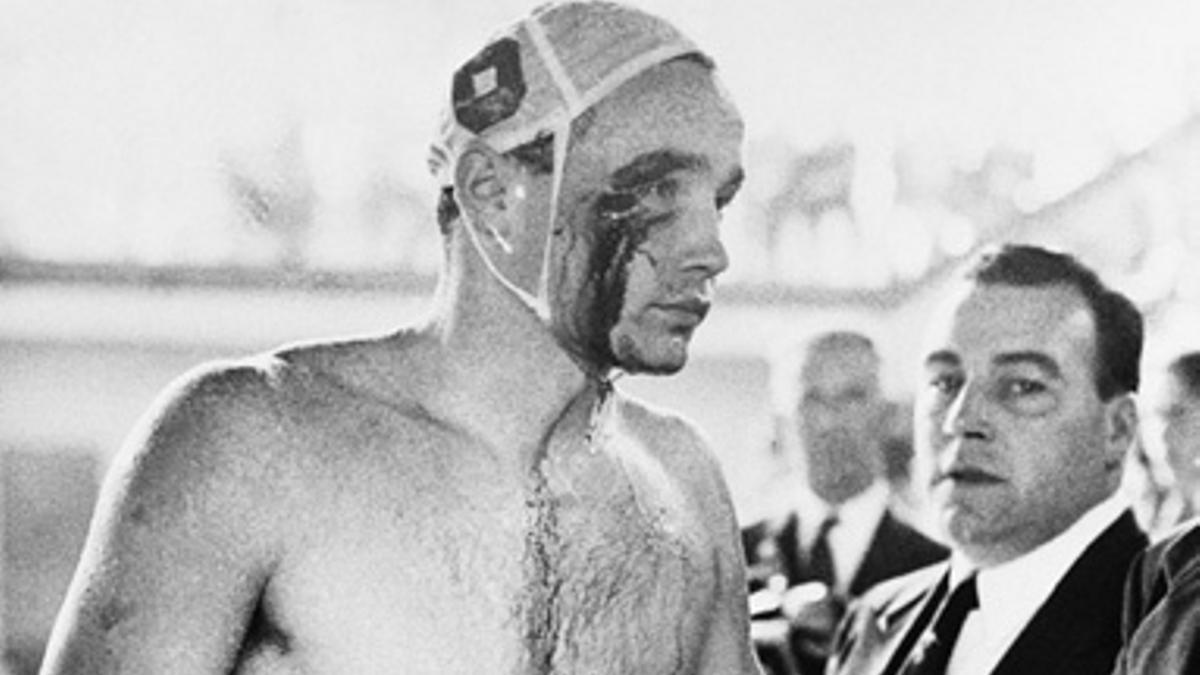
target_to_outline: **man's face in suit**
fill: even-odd
[[[1081,295],[1066,286],[1023,287],[1004,285],[973,285],[952,306],[946,320],[934,329],[924,360],[924,377],[916,399],[917,448],[930,471],[931,500],[940,522],[955,547],[981,566],[1001,563],[1024,554],[1065,530],[1089,509],[1113,493],[1119,483],[1121,461],[1137,423],[1129,396],[1100,400],[1092,365],[1096,346],[1094,317]]]
[[[884,406],[879,384],[879,359],[868,342],[835,336],[809,346],[799,373],[797,415],[808,481],[814,492],[828,503],[838,504],[862,492],[883,474],[882,438]]]

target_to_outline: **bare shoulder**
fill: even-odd
[[[188,515],[201,518],[204,508],[233,511],[240,489],[253,485],[270,465],[279,445],[282,364],[267,355],[244,360],[207,363],[184,374],[160,394],[127,439],[110,468],[107,496],[127,500],[128,514],[138,520],[153,512],[168,518],[176,508],[187,507]]]
[[[622,396],[617,399],[623,422],[640,441],[651,455],[666,468],[669,474],[708,509],[715,508],[720,511],[732,513],[731,502],[719,460],[709,441],[695,423],[678,413],[663,409],[631,397]]]
[[[707,472],[719,468],[716,455],[710,443],[696,424],[680,414],[648,403],[632,397],[622,395],[617,398],[623,421],[647,446],[660,460],[689,471]]]
[[[393,361],[381,364],[381,339],[362,339],[291,344],[277,350],[240,359],[206,363],[182,375],[157,398],[130,437],[120,457],[125,467],[148,471],[157,463],[170,470],[156,476],[181,486],[216,471],[235,484],[271,476],[273,482],[288,478],[289,467],[300,471],[312,454],[331,447],[327,437],[338,433],[337,423],[353,429],[372,406],[383,410],[383,399],[392,400],[391,413],[403,407],[404,370]],[[371,378],[386,382],[392,389],[385,394],[375,392]]]
[[[232,658],[254,602],[269,575],[276,548],[273,533],[280,518],[261,488],[275,432],[276,365],[269,359],[207,364],[180,377],[156,399],[110,465],[78,568],[47,647],[46,673],[118,672],[213,672]]]
[[[622,422],[666,471],[676,489],[688,496],[690,511],[696,518],[689,532],[705,545],[712,561],[713,583],[710,609],[711,623],[707,626],[697,672],[710,673],[758,672],[750,642],[745,587],[744,562],[733,505],[718,458],[704,435],[694,423],[679,414],[663,410],[627,397],[619,399]]]

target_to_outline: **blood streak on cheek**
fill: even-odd
[[[598,219],[592,225],[597,233],[587,264],[588,301],[576,309],[581,314],[576,324],[584,327],[586,356],[589,361],[603,369],[617,366],[619,360],[611,344],[610,335],[619,320],[625,300],[631,260],[640,253],[646,255],[653,266],[656,262],[642,247],[648,237],[649,229],[639,218],[633,217],[613,222],[605,222]]]

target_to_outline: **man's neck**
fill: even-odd
[[[1052,536],[1034,543],[1016,542],[1004,547],[982,547],[970,548],[955,546],[955,552],[952,558],[956,566],[962,568],[987,569],[1009,566],[1033,556],[1053,555],[1054,551],[1065,548],[1072,549],[1082,549],[1092,539],[1114,522],[1129,506],[1127,499],[1115,492],[1095,503]]]
[[[431,328],[439,343],[438,384],[434,403],[456,425],[461,425],[504,455],[511,453],[527,468],[541,459],[551,431],[578,428],[581,437],[586,433],[591,409],[602,389],[597,378],[589,378],[558,344],[540,318],[485,273],[477,270],[460,275],[458,283],[438,291]]]

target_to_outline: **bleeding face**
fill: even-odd
[[[591,366],[603,372],[616,367],[629,372],[671,373],[683,368],[692,334],[710,309],[713,280],[729,263],[718,233],[721,212],[738,191],[743,177],[740,163],[743,129],[740,116],[717,86],[709,69],[689,61],[677,61],[649,70],[625,84],[589,112],[590,124],[572,140],[564,171],[556,233],[560,265],[553,279],[554,329],[561,343]]]
[[[925,359],[925,378],[916,400],[916,442],[931,470],[932,503],[941,524],[957,548],[979,564],[995,564],[1017,557],[1056,536],[1117,488],[1122,456],[1131,438],[1128,395],[1100,401],[1094,377],[1095,321],[1086,303],[1075,290],[1062,286],[1034,287],[986,285],[976,286],[956,304],[947,324],[937,331]]]

